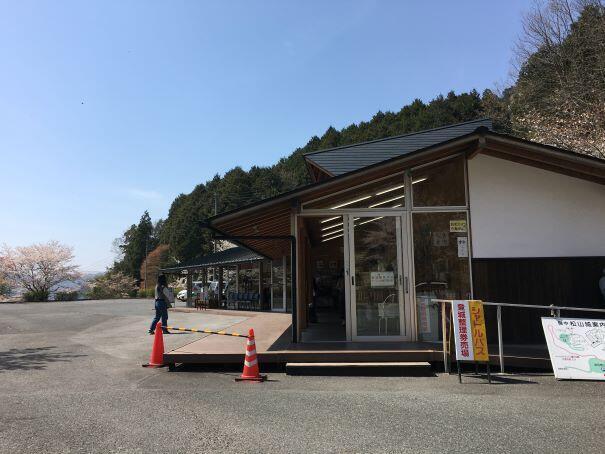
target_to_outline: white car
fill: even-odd
[[[194,297],[202,292],[204,285],[202,281],[196,281],[191,284],[193,284],[192,293]],[[206,284],[211,292],[216,292],[218,288],[218,281],[211,281]],[[187,301],[187,290],[183,289],[177,294],[176,298],[182,301]],[[225,294],[228,284],[223,289],[223,294]]]
[[[180,300],[181,301],[186,301],[187,299],[187,290],[185,289],[183,290],[182,290],[177,294],[176,298]]]

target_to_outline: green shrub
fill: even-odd
[[[59,291],[55,293],[55,301],[74,301],[78,299],[78,291]]]
[[[113,299],[131,297],[135,297],[137,294],[137,290],[133,279],[119,272],[108,272],[103,275],[97,277],[89,282],[88,289],[86,293],[86,296],[91,299]]]
[[[25,292],[22,296],[23,300],[27,302],[37,302],[48,301],[49,296],[49,292],[47,291],[27,291],[29,292]]]
[[[9,283],[7,282],[0,276],[0,296],[9,296],[11,292],[11,287]]]
[[[137,296],[141,298],[153,298],[155,295],[155,289],[153,288],[148,288],[147,290],[143,289],[139,289]]]

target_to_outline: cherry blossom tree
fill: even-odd
[[[77,266],[72,263],[74,258],[72,248],[55,241],[51,241],[47,243],[39,243],[24,247],[18,247],[14,248],[4,245],[0,253],[0,273],[12,286],[21,288],[34,295],[41,300],[47,300],[50,292],[56,285],[64,281],[72,281],[80,277]]]

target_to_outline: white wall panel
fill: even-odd
[[[468,161],[473,254],[474,258],[605,256],[605,186],[583,180],[485,155],[479,155]]]

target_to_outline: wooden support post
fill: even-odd
[[[217,298],[217,302],[219,309],[221,306],[222,297],[223,285],[223,268],[219,266],[218,271],[218,277]]]
[[[448,348],[449,346],[447,340],[447,324],[446,307],[447,303],[441,301],[442,315],[442,338],[443,352],[444,370],[447,374],[451,371],[449,369],[448,354]]]
[[[188,274],[186,279],[187,293],[187,307],[192,307],[193,305],[193,300],[192,296],[193,290],[193,278],[192,273]]]
[[[499,355],[500,373],[504,374],[504,362],[503,345],[502,322],[502,308],[499,304],[497,307],[497,323],[498,345]]]
[[[259,306],[262,307],[263,302],[264,304],[263,297],[263,262],[262,260],[258,262],[259,264],[258,269],[259,277],[258,286],[259,302]]]

